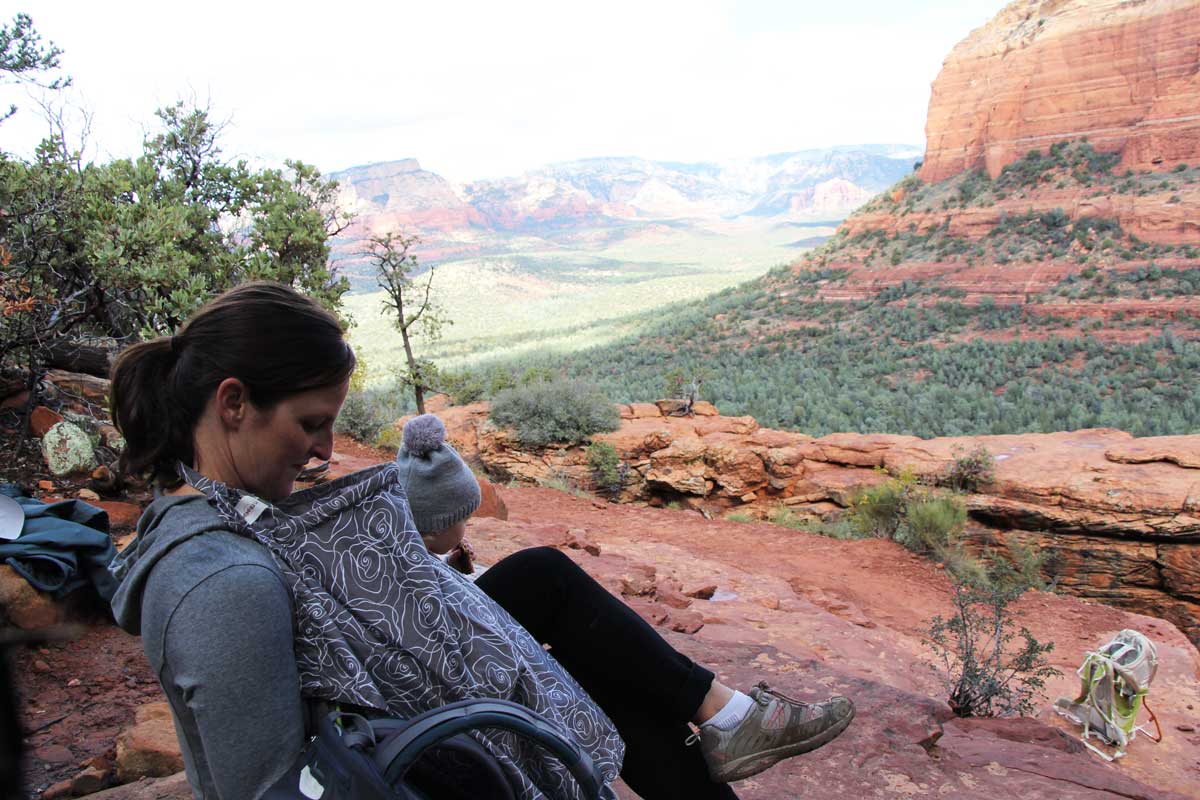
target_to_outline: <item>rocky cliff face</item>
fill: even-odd
[[[660,505],[673,501],[714,518],[734,509],[763,518],[782,508],[816,523],[838,515],[849,506],[856,491],[886,479],[880,467],[895,475],[906,469],[933,482],[946,473],[958,455],[983,445],[996,459],[995,482],[965,497],[970,517],[967,536],[979,546],[1030,545],[1047,556],[1047,578],[1064,591],[1171,620],[1196,643],[1200,637],[1200,436],[1136,438],[1119,430],[1103,429],[1047,434],[919,439],[911,436],[835,434],[820,438],[759,427],[752,417],[721,417],[711,405],[700,403],[695,417],[664,416],[657,404],[623,406],[620,430],[593,438],[611,443],[631,469],[620,500]],[[486,404],[442,410],[453,443],[495,475],[535,483],[560,475],[586,487],[592,482],[583,447],[528,451],[486,419]]]
[[[927,152],[919,171],[861,207],[847,219],[833,241],[795,266],[798,274],[820,270],[845,271],[814,294],[818,301],[901,300],[920,290],[930,304],[941,300],[1021,306],[1023,318],[1011,336],[1073,336],[1083,324],[1104,330],[1100,335],[1129,344],[1159,335],[1163,323],[1180,321],[1184,337],[1194,338],[1188,321],[1200,311],[1200,294],[1128,280],[1130,274],[1159,264],[1179,276],[1200,267],[1200,24],[1198,0],[1016,0],[952,50],[933,86],[927,121]],[[1094,288],[1079,284],[1100,272]]]
[[[974,167],[984,167],[992,177],[1031,149],[1044,149],[1058,140],[1086,138],[1100,151],[1122,153],[1122,166],[1133,169],[1166,169],[1177,163],[1200,161],[1200,48],[1200,5],[1191,0],[1018,0],[1005,7],[991,22],[970,34],[951,52],[933,86],[927,125],[927,153],[920,173],[923,180],[933,183]]]

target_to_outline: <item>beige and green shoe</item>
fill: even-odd
[[[713,781],[725,783],[744,779],[768,769],[780,760],[817,749],[836,738],[849,724],[855,713],[854,705],[847,697],[835,696],[819,703],[807,703],[795,700],[769,688],[766,683],[760,683],[749,693],[755,704],[745,718],[731,730],[723,730],[712,725],[700,725],[699,742]]]

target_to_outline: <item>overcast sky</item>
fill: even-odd
[[[40,0],[24,6],[3,1],[4,18],[26,10],[43,36],[63,48],[62,65],[75,82],[68,101],[92,113],[92,154],[101,158],[135,153],[156,107],[184,98],[206,103],[230,124],[223,138],[225,153],[268,163],[294,157],[330,171],[368,162],[414,157],[426,168],[458,181],[515,174],[540,164],[590,156],[631,155],[667,160],[718,160],[840,144],[883,142],[922,144],[930,86],[950,48],[1003,7],[1001,0],[686,0],[610,0],[531,2],[358,2],[291,3]],[[38,108],[18,87],[4,85],[0,101],[19,104],[18,116],[0,126],[0,148],[26,154],[46,129]]]

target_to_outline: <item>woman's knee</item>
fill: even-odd
[[[520,551],[515,555],[521,557],[528,568],[541,571],[575,570],[579,567],[566,555],[557,548],[549,546],[539,546]]]
[[[506,557],[496,564],[492,569],[500,569],[509,576],[515,578],[540,580],[565,574],[580,569],[571,559],[556,548],[548,546],[541,546],[522,550]]]

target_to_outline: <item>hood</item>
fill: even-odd
[[[147,580],[154,566],[177,545],[195,536],[209,531],[227,529],[203,495],[160,496],[146,508],[139,520],[135,539],[120,553],[110,566],[110,570],[119,584],[111,602],[114,615],[119,625],[130,634],[140,635],[143,592]]]

